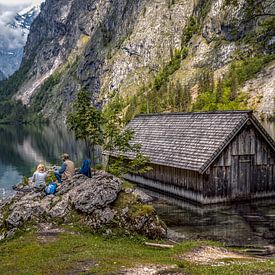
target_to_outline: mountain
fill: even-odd
[[[0,71],[0,81],[4,80],[6,77],[2,71]]]
[[[23,49],[25,45],[30,28],[33,21],[40,12],[40,7],[38,6],[24,8],[22,11],[15,14],[13,18],[3,26],[6,29],[0,33],[0,39],[3,41],[0,44],[0,70],[2,70],[6,76],[12,75],[20,66],[22,59],[23,53]]]
[[[82,88],[91,94],[93,102],[98,107],[106,106],[114,95],[121,95],[128,119],[141,112],[197,111],[201,110],[238,109],[254,108],[262,117],[270,117],[274,116],[275,76],[274,50],[275,40],[275,22],[274,17],[275,3],[271,0],[258,1],[214,0],[151,0],[94,0],[47,0],[42,6],[41,11],[31,28],[24,51],[23,63],[18,73],[15,87],[8,90],[8,98],[19,100],[35,113],[39,113],[48,118],[64,118],[77,93]],[[24,77],[19,78],[20,72]]]

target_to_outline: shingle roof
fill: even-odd
[[[214,158],[221,152],[224,147],[250,118],[256,121],[251,111],[225,111],[221,112],[182,113],[141,115],[132,120],[127,126],[135,131],[133,142],[138,143],[142,145],[142,153],[150,158],[151,163],[173,167],[197,171],[203,173],[205,169]],[[128,157],[133,157],[129,153]]]

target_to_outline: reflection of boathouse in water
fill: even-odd
[[[204,204],[244,199],[260,198],[275,195],[275,144],[273,140],[263,128],[250,111],[225,111],[223,112],[181,113],[144,115],[136,117],[128,126],[135,131],[134,142],[142,145],[142,152],[149,157],[153,170],[143,175],[132,175],[126,176],[129,180]]]

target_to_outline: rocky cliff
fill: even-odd
[[[155,89],[157,93],[164,87],[180,85],[189,91],[193,103],[198,99],[201,83],[209,81],[203,77],[211,71],[211,80],[217,85],[218,79],[223,79],[223,87],[226,94],[229,86],[232,93],[245,93],[245,108],[252,108],[267,116],[272,116],[274,112],[275,78],[274,47],[275,40],[274,25],[274,1],[244,0],[154,0],[150,1],[140,0],[47,0],[42,6],[41,12],[31,27],[24,55],[22,67],[26,72],[24,81],[10,96],[28,106],[35,105],[35,111],[52,118],[62,114],[64,118],[71,103],[80,89],[85,89],[91,93],[95,105],[100,106],[105,105],[113,94],[120,94],[127,100],[131,108],[131,97],[144,94],[145,90]],[[161,111],[172,110],[167,103]],[[231,95],[228,101],[236,99],[236,95]],[[225,104],[216,108],[227,108]]]
[[[0,71],[0,81],[4,80],[6,77],[2,71]]]

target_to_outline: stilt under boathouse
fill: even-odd
[[[233,201],[238,200],[249,200],[257,198],[270,197],[275,195],[275,143],[256,118],[251,111],[219,111],[217,112],[183,113],[141,115],[132,120],[127,127],[134,131],[134,143],[142,144],[142,153],[150,158],[150,166],[154,169],[146,174],[138,175],[126,175],[128,180],[184,198],[203,204]],[[130,152],[126,157],[133,158]]]

